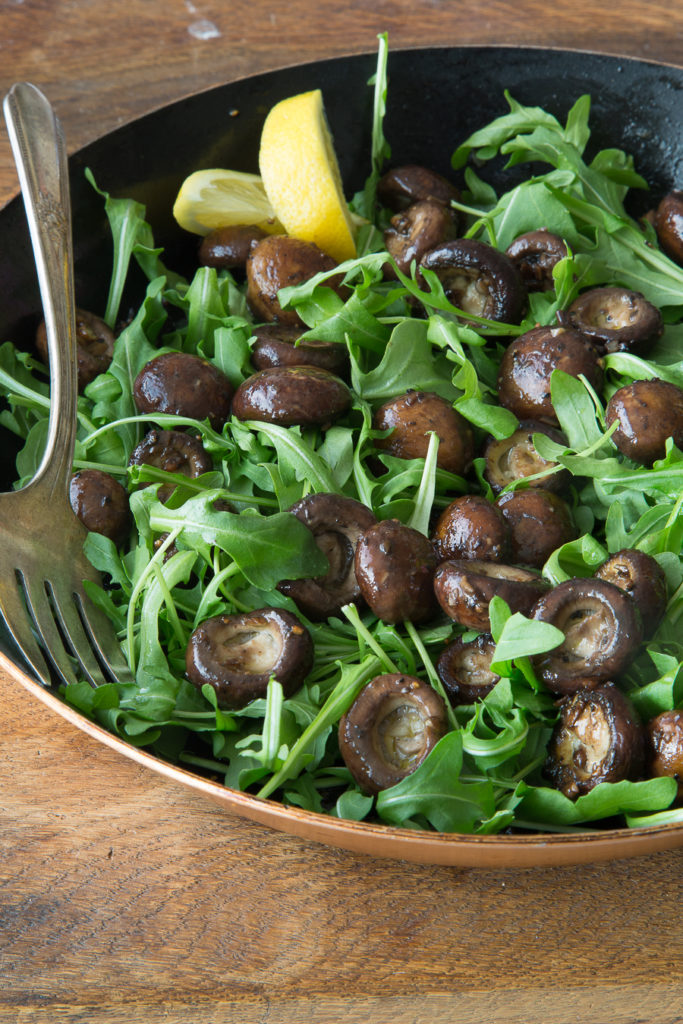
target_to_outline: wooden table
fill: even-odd
[[[45,716],[42,706],[10,678],[2,678],[3,724],[0,745],[0,1021],[173,1024],[381,1022],[453,1022],[665,1024],[683,1019],[683,927],[680,916],[683,851],[593,867],[510,872],[421,867],[365,858],[304,842],[231,817],[207,801],[117,755],[66,723]],[[72,151],[135,115],[201,88],[290,62],[374,49],[376,32],[389,30],[391,46],[499,42],[586,48],[683,64],[683,8],[671,2],[631,0],[612,6],[586,0],[488,0],[404,0],[338,3],[194,0],[0,0],[0,85],[2,93],[16,80],[30,79],[47,91],[63,121]],[[0,204],[17,190],[4,130],[0,130]]]

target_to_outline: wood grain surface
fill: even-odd
[[[0,737],[0,1021],[171,1024],[429,1022],[536,1024],[672,1024],[683,1021],[683,929],[681,918],[683,851],[590,867],[518,871],[433,868],[376,860],[308,843],[232,817],[203,798],[128,761],[61,720],[54,719],[11,678],[0,677],[3,710]],[[683,64],[683,9],[673,2],[626,3],[446,0],[377,0],[372,5],[358,2],[171,0],[0,0],[0,91],[25,78],[44,88],[58,110],[72,151],[131,118],[203,87],[298,61],[374,49],[376,32],[389,30],[391,46],[498,42],[580,48]],[[17,190],[4,125],[0,132],[0,205]]]

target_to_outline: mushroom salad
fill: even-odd
[[[654,198],[652,214],[638,221],[627,213],[628,193],[647,188],[628,155],[615,148],[588,155],[590,97],[578,97],[564,120],[507,96],[508,112],[458,145],[448,177],[424,165],[392,166],[383,132],[387,50],[380,46],[369,178],[352,202],[358,256],[339,265],[311,243],[247,225],[218,229],[202,240],[191,281],[165,266],[139,203],[102,194],[115,242],[115,268],[105,313],[78,312],[81,396],[71,501],[89,531],[86,553],[106,582],[89,593],[114,621],[136,683],[67,686],[63,699],[132,743],[247,793],[339,817],[448,832],[567,831],[683,820],[683,633],[683,192]],[[19,484],[33,475],[45,438],[47,380],[40,330],[34,354],[4,342],[0,364],[4,427],[20,437]],[[133,262],[147,275],[146,295],[129,317],[122,310],[123,283]],[[486,180],[487,161],[504,156],[515,173],[500,193]],[[533,176],[520,180],[520,164],[533,164]]]

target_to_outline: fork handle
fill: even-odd
[[[78,392],[74,286],[68,166],[63,132],[51,105],[41,91],[30,83],[20,82],[12,87],[4,100],[4,112],[23,196],[34,254],[46,328],[51,384],[47,443],[41,462],[31,484],[41,483],[52,494],[67,494],[71,474],[75,441]]]

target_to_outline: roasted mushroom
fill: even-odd
[[[606,560],[595,573],[595,577],[611,583],[623,590],[631,596],[640,612],[643,624],[644,637],[647,638],[654,633],[665,612],[667,601],[667,582],[665,573],[655,558],[637,549],[622,549]]]
[[[643,737],[641,725],[629,701],[612,682],[607,682],[595,689],[582,689],[564,702],[561,708],[561,716],[549,744],[545,772],[555,787],[571,800],[586,793],[602,782],[616,782],[627,779],[638,779],[643,765]]]
[[[541,569],[549,557],[557,548],[575,538],[576,532],[569,507],[565,501],[554,492],[538,489],[519,489],[502,495],[497,499],[496,506],[501,512],[509,530],[511,542],[511,556],[513,562]]]
[[[612,440],[620,452],[637,463],[650,466],[656,460],[664,457],[667,439],[671,436],[677,448],[683,449],[683,390],[671,383],[656,378],[647,380],[638,380],[617,390],[610,399],[606,408],[606,422],[609,427],[618,419],[619,425],[612,435]]]
[[[486,243],[470,239],[458,239],[440,244],[425,254],[420,261],[420,268],[434,272],[440,280],[447,298],[452,304],[465,313],[499,322],[514,324],[519,323],[526,309],[527,292],[518,269],[510,258]]]
[[[660,245],[666,254],[678,264],[683,265],[683,190],[673,190],[660,201],[654,216],[654,226]]]
[[[409,275],[413,261],[417,264],[425,253],[442,243],[458,237],[458,225],[456,216],[450,208],[435,200],[425,199],[408,206],[403,212],[395,214],[384,234],[385,247],[402,273]]]
[[[395,623],[409,620],[415,623],[422,623],[432,618],[437,610],[433,589],[433,577],[436,561],[431,544],[424,535],[396,520],[385,520],[373,526],[362,535],[356,547],[355,560],[355,571],[362,596],[376,616],[386,622]]]
[[[90,312],[77,308],[76,313],[76,329],[78,388],[80,393],[96,377],[107,370],[112,360],[115,340],[114,332],[101,318]],[[44,320],[37,329],[35,340],[36,347],[43,361],[49,363],[47,344],[46,326]]]
[[[144,414],[165,413],[201,420],[208,419],[214,429],[220,430],[230,415],[231,402],[234,390],[229,380],[216,366],[197,356],[182,352],[168,352],[154,358],[144,366],[134,381],[133,395],[138,411]]]
[[[232,225],[217,228],[205,236],[201,242],[198,255],[199,264],[218,269],[231,269],[244,268],[248,257],[253,248],[268,235],[257,225]]]
[[[643,638],[642,620],[634,601],[626,592],[604,580],[575,578],[562,582],[540,598],[531,613],[532,618],[550,623],[564,633],[564,640],[551,652],[537,656],[534,661],[544,683],[554,693],[569,694],[620,676],[632,661]]]
[[[510,554],[510,535],[504,516],[498,508],[481,495],[466,495],[456,499],[448,505],[437,521],[432,537],[435,552],[438,563],[450,559],[481,559],[491,561],[502,561]]]
[[[671,710],[660,713],[646,725],[646,757],[650,774],[655,777],[666,776],[673,777],[678,783],[677,802],[683,801],[683,710]]]
[[[279,303],[278,294],[281,289],[302,283],[320,272],[332,270],[336,265],[335,261],[312,243],[284,235],[269,235],[251,250],[246,264],[247,278],[247,301],[255,317],[264,321],[277,321],[284,324],[303,327],[303,323],[295,310],[284,310]],[[330,278],[326,283],[329,288],[341,289],[341,283],[338,278]]]
[[[556,368],[575,377],[583,374],[596,391],[602,390],[603,370],[597,352],[577,331],[563,327],[544,326],[532,329],[514,340],[506,349],[501,360],[498,377],[498,394],[501,405],[513,412],[521,420],[538,420],[556,425],[557,419],[551,398],[551,374]]]
[[[434,200],[447,206],[453,201],[459,200],[460,194],[457,188],[443,176],[427,168],[417,165],[405,165],[391,169],[384,174],[378,183],[377,190],[377,197],[380,203],[394,211],[400,211],[416,202],[423,200]]]
[[[466,641],[461,637],[452,642],[441,654],[436,665],[437,673],[442,682],[452,704],[470,704],[485,697],[493,689],[500,679],[490,668],[496,647],[492,637],[486,633],[482,633],[472,641]]]
[[[151,430],[133,451],[129,460],[129,465],[151,465],[171,473],[179,473],[189,477],[197,477],[211,470],[213,466],[211,458],[203,447],[200,438],[180,431]],[[175,489],[170,485],[163,485],[158,492],[159,501],[166,502]]]
[[[186,652],[186,670],[189,680],[200,690],[206,683],[215,689],[218,706],[225,709],[241,709],[254,699],[266,696],[268,683],[271,677],[281,683],[285,697],[291,696],[303,683],[313,664],[313,642],[308,631],[296,616],[284,610],[273,608],[263,608],[243,614],[215,616],[204,621],[191,635]]]
[[[558,236],[545,229],[528,232],[516,238],[507,249],[506,253],[517,266],[528,291],[545,291],[554,289],[553,267],[568,255],[565,242]]]
[[[540,488],[557,492],[567,485],[569,474],[566,469],[557,469],[558,464],[541,457],[533,445],[533,434],[543,434],[558,444],[566,447],[566,440],[560,432],[547,424],[532,420],[522,420],[518,428],[508,438],[500,439],[491,438],[487,443],[484,454],[486,461],[485,476],[494,493],[498,493],[515,480],[525,479],[551,469],[558,470],[527,482],[528,488]]]
[[[570,321],[575,328],[591,340],[600,351],[608,353],[622,351],[647,352],[663,332],[663,322],[659,310],[640,293],[615,286],[590,289],[579,295],[569,307],[567,312]]]
[[[343,605],[358,601],[361,595],[360,587],[356,579],[354,567],[355,550],[361,535],[376,523],[376,517],[366,506],[355,500],[338,494],[318,493],[307,496],[289,509],[313,534],[317,545],[328,559],[329,569],[323,577],[281,581],[277,589],[292,598],[303,613],[314,622],[339,614]]]
[[[347,767],[358,784],[365,792],[373,795],[396,784],[416,770],[447,730],[446,710],[442,698],[427,684],[416,678],[400,674],[386,674],[375,678],[365,686],[339,723],[338,736],[340,752]]]
[[[373,427],[377,430],[392,430],[387,437],[374,441],[377,448],[399,458],[406,459],[424,458],[429,450],[429,432],[435,432],[439,438],[437,465],[441,468],[457,475],[465,474],[475,454],[472,427],[453,407],[451,403],[433,392],[410,390],[404,394],[389,401],[376,410],[373,419]]]
[[[349,351],[343,343],[323,341],[308,338],[297,345],[302,329],[275,323],[259,326],[254,329],[255,342],[252,349],[251,362],[257,370],[267,369],[272,367],[301,365],[314,366],[324,369],[344,379],[349,375]]]
[[[280,366],[260,371],[247,378],[238,388],[233,398],[232,413],[239,420],[254,420],[284,425],[317,426],[326,426],[346,412],[351,404],[351,392],[342,380],[326,370],[312,366]]]
[[[113,477],[102,471],[94,469],[85,469],[73,474],[70,483],[69,496],[72,509],[89,531],[104,535],[118,545],[122,544],[128,533],[131,521],[127,490]]]
[[[548,589],[548,583],[536,573],[522,568],[482,560],[448,560],[439,565],[434,576],[434,588],[437,599],[442,609],[450,618],[469,629],[485,632],[490,631],[489,606],[491,599],[496,595],[505,600],[512,611],[528,615],[538,599]]]

